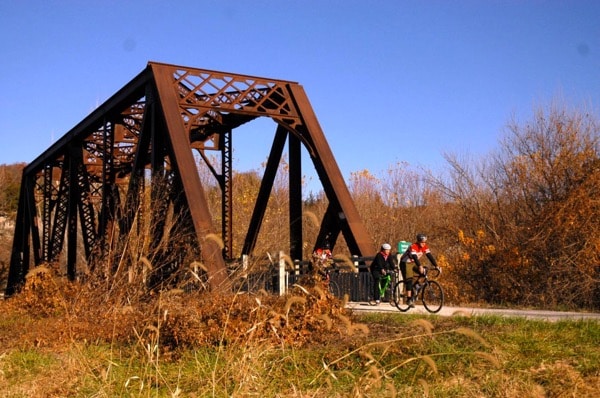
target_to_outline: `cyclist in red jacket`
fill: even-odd
[[[316,249],[313,254],[313,258],[315,258],[315,260],[319,261],[321,265],[325,265],[327,263],[333,258],[329,243],[325,243],[323,247],[321,248]]]
[[[432,266],[441,271],[427,244],[427,235],[420,233],[416,235],[416,242],[410,245],[400,258],[400,269],[403,279],[407,281],[406,285],[408,298],[410,307],[415,307],[412,298],[412,292],[413,282],[416,282],[420,276],[423,276],[424,272],[424,268],[421,263],[421,259],[424,254],[427,257]],[[407,267],[407,263],[413,266],[411,267]]]

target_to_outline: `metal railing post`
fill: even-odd
[[[285,262],[284,255],[283,251],[279,251],[279,265],[278,269],[279,281],[279,295],[281,296],[285,294],[287,290],[287,283],[288,285],[287,274],[285,268]]]

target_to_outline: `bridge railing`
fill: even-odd
[[[288,290],[304,276],[309,273],[310,265],[310,261],[303,261],[297,260],[293,261],[293,267],[289,267],[289,260],[286,261],[284,254],[280,252],[276,259],[273,258],[269,272],[253,273],[249,273],[246,277],[241,290],[256,291],[263,289],[268,292],[275,294],[281,295],[285,294]],[[340,298],[347,294],[350,301],[367,301],[372,296],[373,288],[373,279],[366,264],[373,260],[374,256],[366,257],[352,256],[353,269],[342,267],[337,268],[335,272],[330,273],[331,281],[337,285]],[[334,259],[334,263],[340,263],[346,261]]]

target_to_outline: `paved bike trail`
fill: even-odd
[[[535,310],[501,309],[463,307],[451,307],[445,306],[436,314],[431,314],[417,303],[416,307],[406,312],[402,312],[388,302],[383,302],[377,306],[371,305],[367,302],[349,302],[345,307],[358,312],[374,312],[408,314],[437,315],[440,316],[466,316],[489,315],[496,315],[508,317],[523,317],[529,319],[534,319],[552,321],[567,320],[592,319],[600,321],[600,313],[578,312]]]

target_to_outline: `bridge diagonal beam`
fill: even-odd
[[[258,192],[255,205],[252,213],[242,252],[243,255],[252,255],[254,251],[262,223],[267,207],[270,194],[272,190],[280,160],[283,154],[284,147],[288,136],[287,130],[283,126],[278,126],[276,132]]]
[[[212,285],[222,289],[227,285],[226,266],[218,242],[212,239],[207,239],[207,235],[214,234],[211,217],[204,189],[198,175],[191,148],[184,124],[179,111],[177,94],[172,85],[172,77],[167,68],[151,65],[155,78],[157,90],[160,98],[162,111],[164,116],[170,141],[172,154],[173,166],[177,171],[180,177],[198,240],[202,246],[202,255],[208,269],[209,276],[212,280]]]
[[[289,87],[302,116],[302,130],[298,133],[304,136],[309,146],[314,150],[313,154],[309,152],[319,178],[323,185],[324,191],[329,201],[338,212],[338,221],[347,244],[351,252],[361,256],[369,255],[375,252],[376,248],[371,240],[356,208],[341,173],[311,105],[303,88],[299,84]]]

